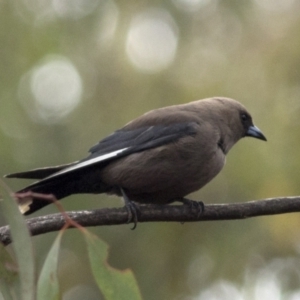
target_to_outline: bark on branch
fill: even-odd
[[[197,215],[197,210],[186,205],[167,205],[163,206],[157,205],[139,205],[138,216],[138,222],[184,222],[228,220],[243,219],[253,217],[280,214],[298,212],[300,211],[300,196],[295,197],[291,197],[271,198],[262,200],[252,201],[242,203],[222,204],[209,204],[205,205],[205,211],[199,218]],[[84,227],[110,225],[118,225],[127,223],[128,214],[126,208],[105,208],[101,209],[78,211],[71,211],[67,213],[72,219]],[[32,236],[59,230],[64,226],[65,220],[61,213],[54,214],[28,219],[27,223]],[[4,245],[8,245],[11,241],[8,225],[0,228],[0,240]]]

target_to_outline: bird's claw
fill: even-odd
[[[185,198],[183,198],[179,201],[183,203],[183,205],[186,205],[192,209],[192,210],[195,209],[197,210],[197,218],[199,218],[203,213],[205,209],[204,203],[202,201],[198,201],[192,200]]]
[[[131,230],[134,230],[137,226],[138,219],[137,215],[138,207],[135,203],[130,200],[126,194],[123,188],[120,188],[123,198],[125,202],[125,206],[128,213],[128,216],[127,223],[133,222],[134,224]]]
[[[127,208],[128,216],[127,223],[133,222],[134,224],[131,230],[134,230],[137,226],[138,219],[137,215],[137,211],[138,209],[136,204],[132,202],[128,202],[125,204],[126,210]]]

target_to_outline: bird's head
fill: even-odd
[[[267,139],[259,128],[254,125],[251,115],[243,105],[237,101],[229,98],[219,97],[215,97],[206,100],[210,102],[210,108],[211,115],[215,121],[221,134],[224,144],[226,154],[234,144],[239,140],[244,137],[251,137],[266,141]]]

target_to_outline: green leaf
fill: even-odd
[[[17,276],[18,270],[16,262],[14,260],[11,255],[7,250],[4,245],[0,243],[0,280],[2,280],[8,284],[10,284],[15,281]]]
[[[38,280],[37,291],[37,300],[54,300],[59,299],[59,285],[57,273],[58,265],[58,261],[60,245],[63,232],[64,231],[60,231],[53,244],[47,256],[42,269],[41,273]]]
[[[15,262],[10,254],[5,247],[5,246],[0,243],[0,290],[5,300],[8,300],[13,299],[11,291],[17,279],[18,271],[16,262]]]
[[[97,284],[100,290],[104,296],[106,300],[116,300],[114,299],[123,300],[140,300],[142,299],[140,291],[135,278],[131,270],[128,269],[123,271],[118,270],[112,267],[107,263],[108,251],[108,247],[106,243],[105,243],[96,236],[86,231],[84,235],[86,239],[89,257],[93,274]]]
[[[10,292],[10,290],[9,286],[8,286],[2,281],[0,281],[0,300],[4,299],[5,300],[14,300]]]
[[[1,211],[7,222],[10,227],[10,231],[13,242],[12,244],[18,265],[19,275],[20,284],[19,295],[18,299],[27,300],[35,300],[35,265],[33,251],[33,246],[31,241],[31,237],[24,218],[20,212],[17,204],[14,198],[10,194],[5,184],[0,179],[0,190],[2,198],[2,201],[0,201],[0,207]]]

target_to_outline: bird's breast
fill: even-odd
[[[101,173],[102,180],[109,186],[114,187],[118,186],[124,188],[127,192],[131,200],[144,203],[167,203],[173,201],[173,199],[183,197],[201,188],[217,175],[222,168],[225,162],[225,156],[218,146],[200,145],[195,145],[195,141],[191,140],[190,142],[168,145],[133,154],[115,161],[108,165]],[[117,189],[113,188],[112,193],[118,193]]]

